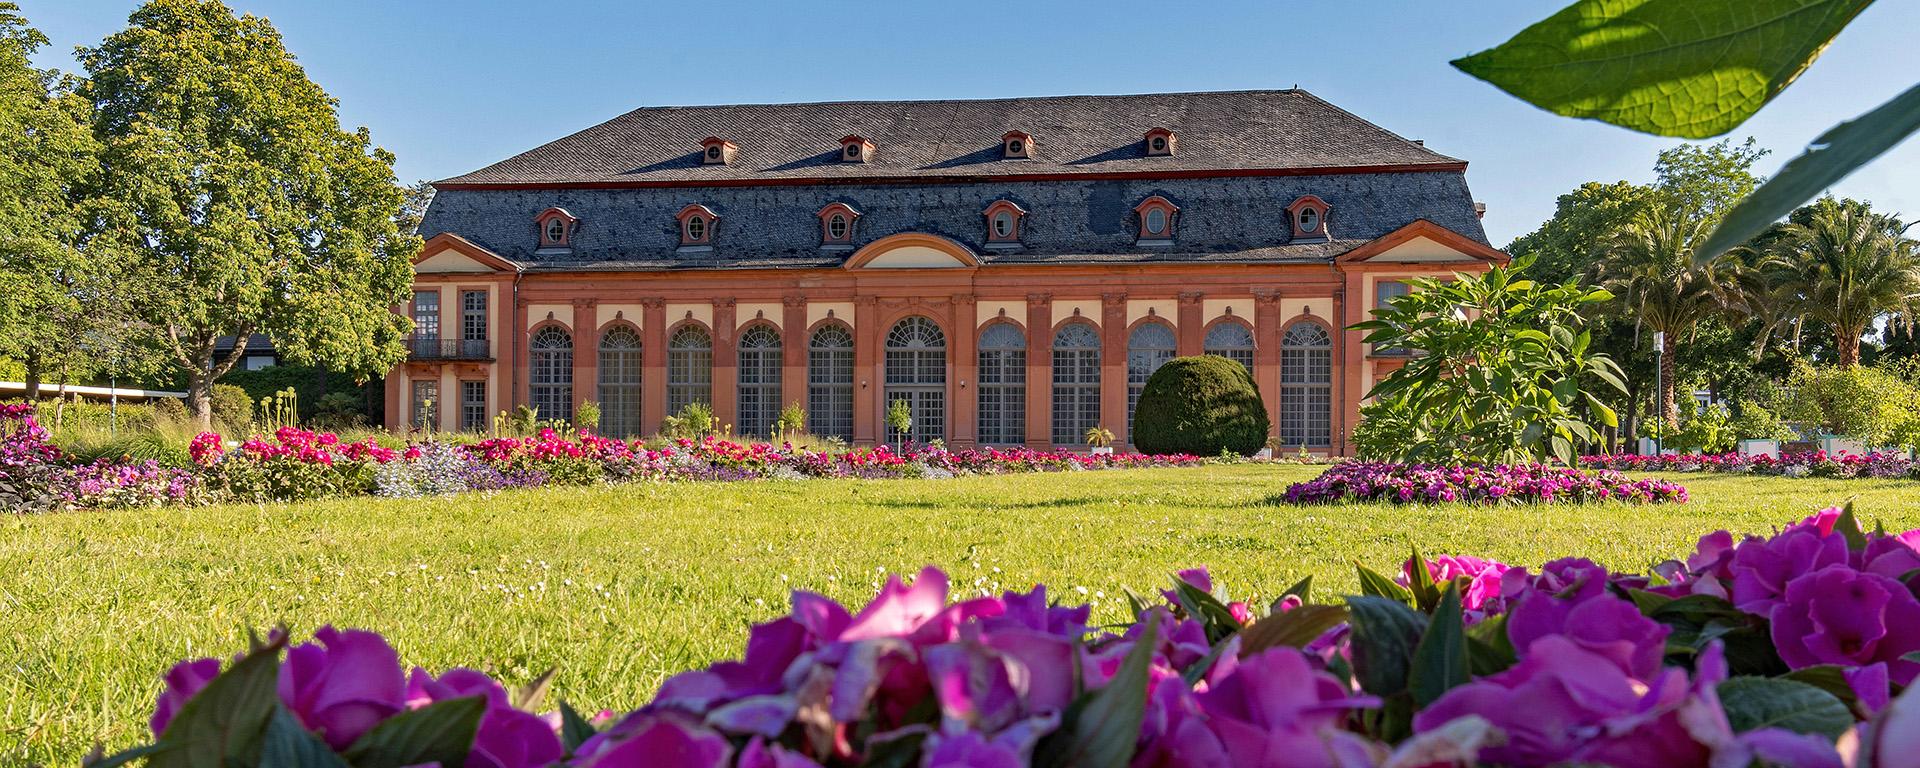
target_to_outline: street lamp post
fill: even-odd
[[[1654,394],[1655,404],[1655,456],[1663,455],[1663,441],[1665,425],[1664,418],[1664,403],[1663,360],[1665,335],[1664,331],[1655,331],[1653,337],[1656,355],[1656,386]]]

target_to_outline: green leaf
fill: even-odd
[[[1651,617],[1661,608],[1674,601],[1674,598],[1640,589],[1627,589],[1628,596],[1638,609],[1645,615]]]
[[[1812,685],[1833,695],[1851,710],[1855,708],[1858,702],[1858,694],[1847,680],[1845,674],[1848,668],[1830,664],[1822,664],[1794,670],[1780,677]]]
[[[278,706],[277,685],[280,651],[287,645],[285,633],[276,633],[269,642],[250,651],[193,696],[181,708],[159,739],[162,748],[149,757],[147,768],[195,768],[233,764],[252,764],[260,753],[262,737]]]
[[[559,735],[568,754],[572,754],[585,741],[597,734],[597,729],[575,709],[563,700],[559,704],[562,723]]]
[[[1320,605],[1304,605],[1287,612],[1273,614],[1254,623],[1241,632],[1242,641],[1240,654],[1243,658],[1274,647],[1284,646],[1302,648],[1348,618],[1348,609],[1342,606]]]
[[[1205,629],[1210,643],[1222,640],[1241,628],[1241,624],[1233,615],[1230,609],[1215,597],[1182,579],[1174,577],[1174,591],[1179,603],[1189,616],[1200,621]]]
[[[365,734],[348,749],[347,756],[357,768],[395,768],[432,763],[448,766],[464,765],[486,707],[486,700],[481,695],[438,701],[421,708],[400,713],[384,721]]]
[[[1310,594],[1313,576],[1309,575],[1304,577],[1282,593],[1282,597],[1290,595],[1299,597],[1303,604],[1310,602]]]
[[[1579,0],[1497,47],[1452,62],[1454,66],[1521,99],[1559,115],[1593,119],[1652,134],[1688,138],[1712,137],[1736,128],[1801,74],[1830,40],[1872,0]]]
[[[261,745],[260,766],[297,766],[301,768],[352,768],[343,760],[319,737],[305,729],[285,707],[275,707]]]
[[[1729,721],[1736,733],[1766,728],[1781,728],[1802,734],[1818,734],[1835,740],[1854,724],[1854,719],[1844,703],[1827,691],[1806,683],[1788,679],[1755,677],[1733,677],[1718,685],[1718,693]]]
[[[1409,570],[1409,591],[1414,598],[1415,608],[1423,612],[1431,612],[1440,599],[1440,591],[1433,580],[1427,562],[1416,547],[1412,551]]]
[[[1058,742],[1057,753],[1048,756],[1047,764],[1078,766],[1124,766],[1131,760],[1144,716],[1148,689],[1148,673],[1156,641],[1156,623],[1148,621],[1124,658],[1119,669],[1105,687],[1081,697],[1070,706],[1061,729],[1064,738]]]
[[[1414,651],[1408,686],[1416,704],[1424,707],[1436,700],[1447,691],[1470,681],[1470,660],[1458,583],[1450,582],[1441,596]]]
[[[1399,585],[1391,579],[1356,562],[1355,564],[1359,577],[1361,591],[1364,596],[1385,598],[1397,601],[1408,606],[1413,606],[1414,597],[1408,589]]]
[[[1793,159],[1729,212],[1694,256],[1702,264],[1764,232],[1772,224],[1888,150],[1920,128],[1920,84],[1866,114],[1833,127],[1814,140],[1806,152]]]
[[[534,680],[514,690],[510,699],[510,704],[513,708],[529,712],[540,711],[556,674],[557,668],[550,668]]]
[[[1507,623],[1506,613],[1483,620],[1467,629],[1471,670],[1476,677],[1496,674],[1509,668],[1517,662],[1517,654],[1506,631]]]
[[[1348,598],[1352,631],[1351,652],[1356,679],[1364,691],[1381,696],[1391,696],[1407,690],[1414,650],[1426,625],[1427,618],[1401,602],[1386,598],[1367,596],[1353,596]]]
[[[1856,552],[1864,551],[1867,546],[1867,538],[1855,514],[1853,502],[1849,500],[1844,506],[1842,513],[1835,523],[1834,531],[1840,533],[1847,542],[1850,550]]]

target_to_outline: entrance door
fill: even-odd
[[[886,344],[886,403],[890,412],[896,402],[903,401],[908,405],[912,426],[905,433],[887,425],[888,441],[924,444],[936,439],[944,440],[946,432],[946,353],[944,335],[932,320],[914,315],[902,320],[889,331]]]

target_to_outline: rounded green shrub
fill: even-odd
[[[1250,456],[1264,446],[1271,425],[1255,383],[1241,364],[1221,356],[1204,355],[1170,359],[1151,376],[1140,395],[1130,432],[1135,449],[1151,454],[1183,453],[1204,456],[1218,456],[1223,450]]]
[[[248,429],[251,424],[254,410],[254,401],[244,388],[228,384],[214,384],[211,390],[211,405],[213,417],[217,424],[232,432],[240,432]]]

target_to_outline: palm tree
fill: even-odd
[[[1715,220],[1677,206],[1656,204],[1646,207],[1600,244],[1602,258],[1595,263],[1593,279],[1621,299],[1635,315],[1636,324],[1664,333],[1664,348],[1660,350],[1661,383],[1658,395],[1662,423],[1671,426],[1678,425],[1676,350],[1680,337],[1695,330],[1701,322],[1716,315],[1729,314],[1745,308],[1756,287],[1736,257],[1722,255],[1697,265],[1693,253],[1715,226]]]
[[[1920,295],[1920,244],[1905,235],[1906,226],[1896,217],[1874,213],[1865,202],[1827,197],[1794,212],[1787,222],[1765,236],[1765,270],[1792,316],[1823,323],[1833,331],[1840,366],[1858,365],[1862,337],[1877,319],[1892,313],[1912,321]]]

